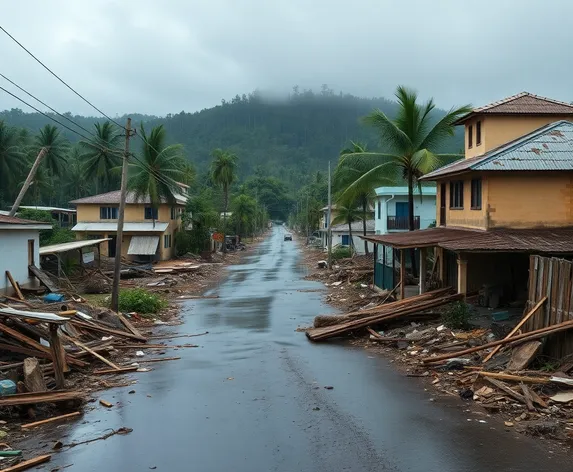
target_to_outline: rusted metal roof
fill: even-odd
[[[115,204],[119,205],[121,192],[120,190],[105,193],[82,198],[69,202],[76,205],[81,204],[98,204],[111,205]],[[150,204],[151,200],[149,196],[138,198],[137,200],[135,192],[127,192],[126,197],[126,204]],[[175,194],[175,202],[182,205],[185,204],[187,196]]]
[[[433,180],[439,177],[468,171],[573,171],[573,123],[562,120],[544,126],[526,135],[492,150],[480,156],[460,160],[424,175],[421,179],[428,180]]]
[[[454,124],[461,124],[477,114],[521,114],[551,115],[553,114],[560,115],[573,114],[573,105],[568,103],[536,95],[526,92],[522,92],[517,94],[481,107],[476,108],[466,115],[457,120]]]
[[[0,224],[5,224],[32,225],[50,225],[49,223],[30,220],[7,216],[8,215],[0,215]]]
[[[415,248],[436,246],[440,243],[452,240],[474,237],[484,232],[483,231],[473,230],[458,229],[443,227],[436,227],[427,229],[398,233],[394,233],[382,235],[360,236],[361,238],[374,243],[378,243],[397,248]]]
[[[400,249],[428,247],[438,247],[457,252],[517,252],[559,254],[573,253],[573,228],[546,228],[524,229],[493,229],[488,231],[441,227],[400,233],[362,237],[369,241]]]

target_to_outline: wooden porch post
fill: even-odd
[[[405,251],[404,249],[400,249],[400,298],[403,300],[405,297],[405,282],[406,270],[405,255]]]
[[[467,291],[467,260],[464,254],[460,253],[459,252],[457,261],[458,265],[458,293],[466,295]]]
[[[50,339],[50,344],[53,360],[53,364],[57,389],[61,390],[65,388],[64,372],[67,368],[64,351],[58,333],[58,325],[54,323],[49,323]]]
[[[424,248],[420,248],[420,263],[419,286],[419,293],[422,294],[426,292],[426,288],[427,266],[427,248],[423,247]]]

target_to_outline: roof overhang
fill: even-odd
[[[162,233],[166,231],[169,225],[168,223],[158,222],[153,223],[140,222],[136,223],[124,223],[123,231],[126,233],[133,232],[143,232],[141,233],[157,232]],[[72,231],[89,232],[117,232],[117,222],[111,223],[95,222],[91,223],[87,222],[78,222],[72,229]]]
[[[110,240],[112,238],[100,238],[102,239],[84,240],[74,241],[66,243],[59,244],[40,247],[39,252],[40,255],[56,254],[59,253],[66,252],[92,246],[98,245],[103,242]]]
[[[0,230],[19,230],[23,231],[28,230],[51,230],[53,225],[47,224],[0,224]]]

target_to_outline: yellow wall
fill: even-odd
[[[573,174],[560,172],[492,172],[488,173],[469,173],[451,180],[464,180],[464,209],[449,209],[450,180],[438,181],[437,209],[437,220],[440,224],[441,183],[446,183],[446,226],[479,229],[486,229],[498,227],[521,228],[573,226]],[[471,179],[482,176],[482,210],[471,210]]]
[[[566,120],[573,121],[573,117],[569,115],[551,115],[547,116],[531,115],[480,115],[465,122],[465,157],[468,158],[483,154],[488,151],[531,132],[547,124],[562,120]],[[476,146],[476,123],[481,120],[482,124],[482,137],[480,146]],[[468,149],[468,133],[470,124],[472,125],[473,135],[473,147]]]

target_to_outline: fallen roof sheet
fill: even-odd
[[[159,241],[159,236],[133,236],[131,239],[127,255],[155,255]]]
[[[43,321],[45,322],[62,324],[67,322],[70,319],[52,313],[42,312],[35,312],[18,310],[11,308],[0,308],[0,315],[11,316],[24,319],[31,319]]]
[[[573,123],[563,120],[549,124],[510,142],[496,148],[482,155],[460,160],[424,175],[420,180],[431,180],[448,175],[470,171],[573,171]]]
[[[110,240],[112,238],[100,238],[102,239],[85,240],[81,240],[58,244],[40,247],[39,252],[40,255],[43,255],[60,253],[78,249],[85,247],[94,246],[106,241]]]
[[[458,229],[441,227],[432,228],[405,232],[380,235],[365,236],[360,236],[361,238],[371,242],[378,243],[397,248],[413,248],[437,246],[439,243],[452,240],[474,237],[478,234],[484,233],[483,231]]]
[[[139,223],[124,223],[123,232],[164,232],[168,227],[168,223],[155,222],[155,225],[151,222],[143,222]],[[117,222],[103,223],[89,223],[79,222],[72,229],[72,231],[83,231],[106,232],[113,232],[117,231]]]

